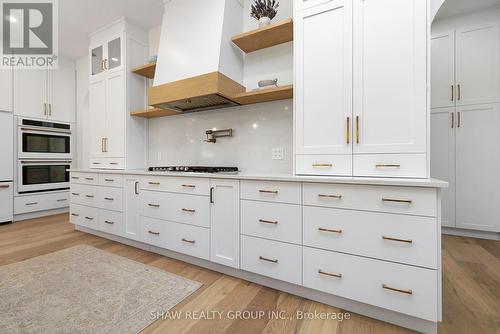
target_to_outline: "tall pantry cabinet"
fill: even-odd
[[[146,129],[147,125],[146,120],[130,117],[130,111],[143,108],[147,105],[146,97],[146,79],[132,74],[130,69],[146,62],[148,49],[147,34],[140,28],[122,19],[91,34],[89,53],[89,99],[90,121],[90,168],[123,169],[145,168]]]
[[[295,5],[295,100],[296,174],[357,176],[406,177],[424,178],[428,176],[427,137],[428,110],[427,105],[427,2],[418,0],[380,0],[376,1],[356,0],[318,0],[314,1],[296,0]]]
[[[500,202],[500,195],[498,191],[500,163],[500,98],[500,39],[499,22],[487,22],[471,26],[458,26],[454,29],[443,31],[434,31],[431,42],[431,88],[431,176],[450,182],[450,188],[443,191],[442,209],[444,226],[496,232],[500,232],[500,220],[497,216],[496,204]]]

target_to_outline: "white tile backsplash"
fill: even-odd
[[[184,165],[207,165],[238,166],[243,172],[264,173],[292,173],[293,165],[292,147],[293,141],[293,125],[292,100],[280,101],[179,115],[153,119],[149,120],[149,166]],[[227,138],[219,138],[215,144],[203,142],[206,138],[205,130],[233,128],[233,137]],[[284,148],[284,160],[272,160],[272,148]]]

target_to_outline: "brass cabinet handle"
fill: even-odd
[[[102,163],[98,162],[93,162],[93,165],[99,165]]]
[[[88,177],[86,177],[85,180],[92,181],[94,180],[94,178]]]
[[[5,188],[9,188],[11,186],[7,184],[4,185],[0,185],[0,188],[5,189]]]
[[[109,201],[113,201],[114,199],[115,198],[105,197],[104,199]]]
[[[75,217],[79,217],[79,214],[74,213],[70,214]]]
[[[107,61],[107,59],[105,59],[103,60],[104,64],[104,70],[108,70]]]
[[[148,204],[149,207],[153,207],[158,208],[161,206],[157,204]]]
[[[454,85],[451,85],[451,101],[454,101]]]
[[[459,112],[461,111],[457,112],[458,118],[457,127],[460,128],[461,126],[461,112]]]
[[[86,216],[85,219],[90,220],[95,220],[93,219],[95,218],[91,217]]]
[[[154,231],[148,230],[148,233],[154,235],[160,235],[160,232],[156,232]]]
[[[70,193],[75,196],[79,196],[81,194],[77,193]]]
[[[80,177],[73,176],[70,178],[78,180],[79,178]]]
[[[104,149],[104,138],[101,138],[101,152],[105,152]]]
[[[347,117],[346,124],[346,143],[349,144],[350,144],[350,117]]]
[[[190,212],[193,213],[197,210],[193,209],[182,208],[182,211],[186,212]]]
[[[112,225],[114,224],[114,222],[106,220],[105,219],[104,223]]]
[[[333,164],[327,164],[315,163],[317,164],[312,164],[312,166],[313,168],[318,167],[333,167]]]
[[[322,194],[318,194],[318,197],[323,198],[330,198],[341,199],[342,197],[342,195],[338,195]]]
[[[402,239],[385,236],[382,236],[382,239],[385,240],[400,242],[405,243],[411,244],[412,242],[412,240],[410,239]]]
[[[259,256],[259,258],[260,260],[274,263],[278,263],[278,259],[271,259],[261,256]]]
[[[90,198],[94,198],[94,196],[92,195],[85,195],[85,197]]]
[[[148,183],[148,184],[153,185],[160,185],[160,182],[155,182],[151,181],[149,182]]]
[[[108,138],[104,138],[105,140],[105,151],[107,154],[108,150]]]
[[[39,203],[37,202],[31,202],[24,204],[27,206],[36,205]]]
[[[263,219],[259,219],[259,222],[267,224],[272,224],[277,225],[278,223],[278,221],[267,220]]]
[[[114,182],[114,179],[105,179],[106,182]]]
[[[399,164],[376,164],[375,167],[378,168],[399,168],[402,166]]]
[[[451,115],[451,128],[454,128],[455,118],[454,114],[456,113],[452,112]]]
[[[359,144],[359,116],[356,116],[356,144]]]
[[[402,199],[383,198],[382,197],[382,201],[385,202],[389,202],[404,203],[411,204],[412,202],[412,200]]]
[[[260,193],[267,193],[278,194],[278,190],[259,190]]]
[[[66,199],[57,199],[56,201],[59,202],[63,202],[68,200]]]
[[[322,232],[326,232],[335,233],[341,234],[342,232],[342,230],[340,229],[332,229],[320,227],[317,229]]]
[[[120,163],[116,162],[111,162],[108,164],[113,165],[117,165]]]
[[[140,182],[136,181],[134,183],[134,192],[137,196],[139,193],[139,183]]]
[[[331,277],[342,278],[342,274],[340,273],[332,273],[326,272],[320,269],[318,271],[319,274],[329,276]]]
[[[104,65],[104,60],[105,59],[101,60],[101,70],[105,71],[103,70],[105,70]]]
[[[184,242],[193,244],[197,241],[194,240],[191,240],[183,238],[181,240]]]
[[[195,188],[196,186],[195,185],[187,184],[182,184],[182,187],[187,188]]]
[[[51,116],[52,114],[52,105],[50,102],[48,105],[48,115]]]
[[[458,101],[462,100],[461,99],[461,85],[459,84],[457,85],[458,95]]]
[[[382,284],[382,287],[385,289],[401,293],[411,295],[413,294],[413,291],[410,289],[405,290],[392,287],[388,285],[384,284]]]
[[[44,115],[47,115],[47,103],[44,103]]]
[[[209,202],[212,204],[214,204],[214,187],[210,187],[209,198]]]

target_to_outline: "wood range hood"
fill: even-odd
[[[157,108],[174,110],[180,113],[185,113],[216,109],[240,105],[230,97],[245,93],[245,87],[221,73],[217,71],[152,87],[148,89],[148,104]]]

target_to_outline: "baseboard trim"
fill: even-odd
[[[23,220],[39,218],[54,215],[65,213],[69,212],[69,207],[65,207],[65,208],[54,209],[50,210],[40,211],[14,215],[13,222],[21,221]]]
[[[500,241],[500,233],[497,232],[481,231],[465,229],[451,227],[447,227],[443,226],[442,229],[442,234],[467,237],[477,238],[491,240]]]
[[[419,332],[433,334],[437,333],[437,322],[428,321],[375,306],[362,303],[293,284],[238,269],[232,268],[202,259],[168,250],[133,240],[84,227],[75,225],[75,229],[141,249],[179,260],[187,263],[195,265],[258,284],[305,298],[366,316],[372,318],[414,330]]]

